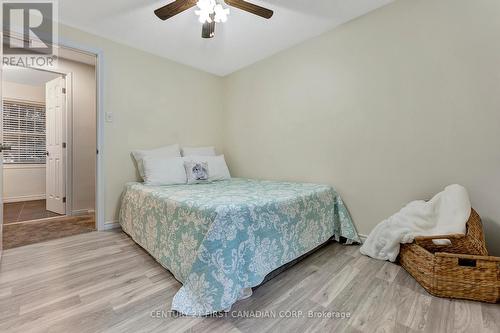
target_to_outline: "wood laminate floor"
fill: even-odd
[[[4,224],[35,220],[59,216],[62,215],[52,212],[46,210],[46,200],[34,200],[36,201],[31,201],[8,203],[4,203]]]
[[[399,266],[386,262],[376,261],[360,255],[357,246],[343,246],[333,242],[257,289],[251,298],[237,303],[229,314],[240,314],[240,316],[221,318],[199,318],[158,316],[158,310],[168,314],[173,296],[181,286],[171,274],[121,232],[93,232],[4,251],[0,272],[0,332],[186,332],[334,332],[500,332],[500,305],[436,298],[429,295]],[[334,311],[349,313],[351,317],[343,319],[307,318],[308,311],[313,311],[317,315]],[[247,318],[249,311],[265,311],[269,314],[275,313],[279,318]],[[279,311],[301,311],[307,315],[296,318],[280,318]],[[283,312],[286,316],[292,312]]]
[[[7,224],[3,226],[3,248],[8,249],[65,237],[95,231],[95,214],[78,216],[64,216],[43,220],[37,220],[28,222],[14,223]]]

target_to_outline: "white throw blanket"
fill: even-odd
[[[465,234],[466,230],[466,223],[470,217],[471,209],[470,201],[466,190],[463,186],[457,185],[449,185],[444,191],[439,193],[429,201],[414,201],[405,206],[402,210],[376,226],[367,239],[361,248],[361,253],[376,259],[384,260],[395,261],[400,251],[400,243],[411,243],[418,236],[435,236],[451,234]]]

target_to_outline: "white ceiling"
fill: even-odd
[[[248,0],[254,3],[267,7],[276,13],[269,21],[232,7],[228,22],[217,25],[215,38],[207,40],[201,39],[201,25],[197,20],[193,8],[163,22],[154,15],[154,10],[173,0],[87,0],[83,6],[81,0],[59,0],[59,16],[62,23],[120,42],[217,75],[224,76],[278,52],[331,29],[339,25],[389,3],[394,0]]]
[[[21,84],[35,86],[40,86],[45,85],[45,83],[54,79],[60,76],[59,74],[52,73],[44,71],[15,66],[3,66],[2,71],[2,78],[4,81]]]

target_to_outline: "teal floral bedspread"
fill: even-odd
[[[234,179],[208,184],[163,186],[148,186],[138,183],[127,183],[123,197],[120,215],[120,223],[124,231],[176,277],[184,285],[173,298],[172,309],[187,315],[205,315],[227,310],[251,288],[260,284],[267,274],[317,247],[332,238],[344,237],[351,243],[360,241],[349,214],[339,196],[331,186],[243,179]]]

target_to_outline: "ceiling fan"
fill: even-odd
[[[157,17],[163,20],[168,19],[195,6],[198,8],[195,12],[199,17],[199,21],[203,24],[202,31],[202,38],[211,38],[215,37],[215,24],[226,22],[229,14],[229,8],[225,8],[223,4],[238,8],[269,20],[273,15],[273,11],[268,9],[248,2],[243,0],[175,0],[175,1],[154,11]]]

